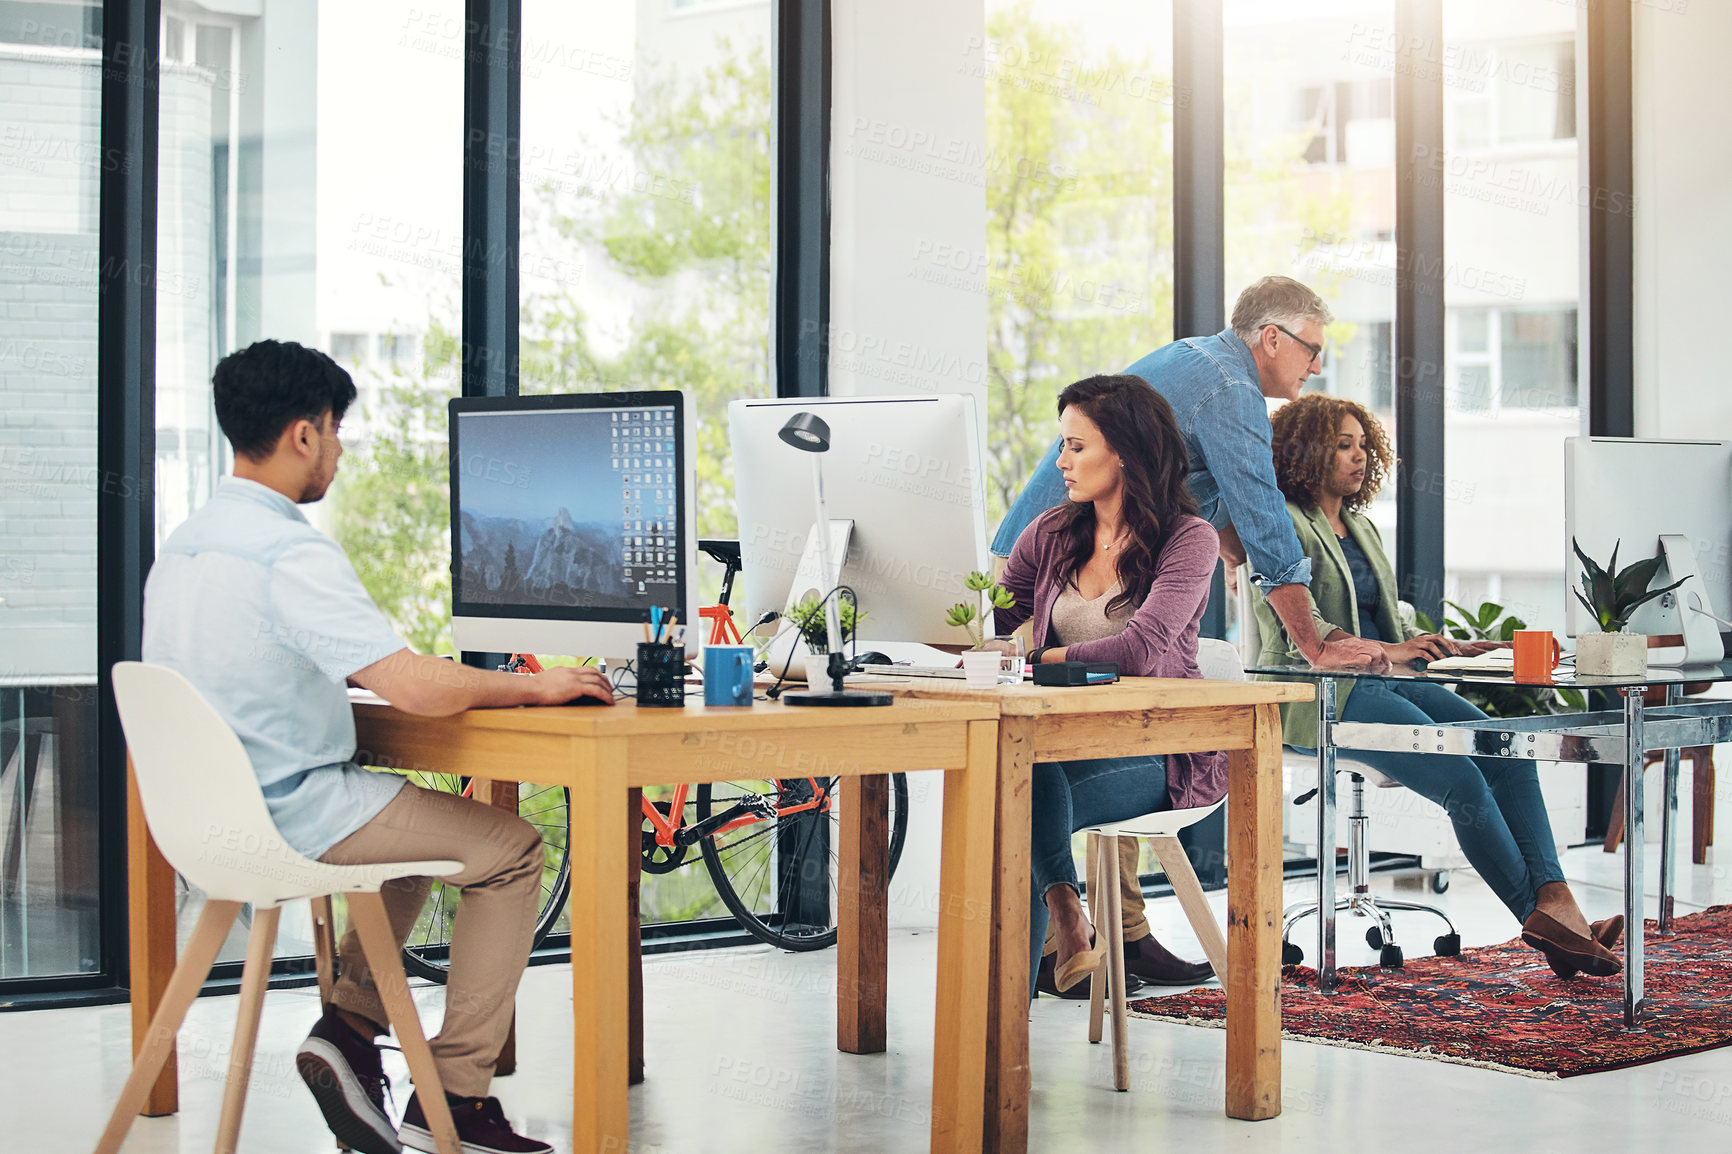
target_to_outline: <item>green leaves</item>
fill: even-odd
[[[1506,614],[1504,607],[1494,602],[1483,602],[1477,611],[1471,611],[1456,603],[1445,601],[1446,608],[1456,611],[1457,618],[1452,620],[1446,617],[1446,625],[1450,636],[1458,640],[1508,641],[1513,639],[1514,631],[1528,627],[1522,619]]]
[[[974,644],[979,645],[985,640],[983,631],[985,618],[989,609],[1009,609],[1016,603],[1013,595],[993,581],[990,574],[978,570],[968,574],[964,580],[964,588],[981,596],[979,608],[965,602],[954,605],[946,612],[946,624],[966,630]]]
[[[1647,589],[1663,563],[1663,558],[1658,555],[1632,564],[1621,572],[1617,571],[1617,554],[1622,542],[1615,544],[1608,567],[1602,568],[1587,555],[1572,537],[1572,548],[1583,566],[1582,589],[1574,594],[1578,601],[1593,615],[1601,630],[1607,632],[1621,631],[1636,608],[1680,586],[1683,579],[1654,590]]]

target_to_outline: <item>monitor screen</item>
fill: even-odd
[[[680,520],[685,431],[680,393],[641,392],[554,397],[460,399],[451,404],[451,490],[453,513],[453,608],[456,615],[627,622],[643,621],[651,608],[676,608],[685,605],[686,568]]]

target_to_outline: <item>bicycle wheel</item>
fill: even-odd
[[[555,925],[565,905],[569,890],[568,829],[569,793],[564,787],[519,783],[518,814],[540,830],[543,847],[543,869],[539,907],[531,948],[539,947]],[[451,927],[460,897],[459,888],[434,880],[427,903],[405,942],[403,952],[404,969],[413,975],[443,985],[448,978]],[[414,771],[403,772],[415,786],[460,794],[468,787],[469,779],[453,775]]]
[[[700,841],[703,857],[719,896],[744,930],[767,944],[794,952],[824,949],[836,943],[839,818],[835,803],[837,778],[819,778],[815,780],[825,799],[817,809],[758,820]],[[801,778],[698,785],[696,807],[699,822],[748,800],[760,798],[783,810],[812,801],[813,779]],[[889,871],[893,877],[906,839],[909,803],[906,775],[893,774],[889,802]]]

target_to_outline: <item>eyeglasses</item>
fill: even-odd
[[[1280,332],[1293,340],[1311,353],[1311,359],[1322,367],[1327,349],[1327,344],[1313,344],[1305,340],[1278,324],[1272,325]]]

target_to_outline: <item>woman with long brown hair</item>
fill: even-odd
[[[1066,387],[1058,400],[1062,445],[1057,465],[1063,476],[1069,502],[1043,514],[1023,531],[1008,559],[1001,583],[1016,599],[1014,608],[995,612],[996,628],[1007,631],[1033,621],[1035,663],[1071,660],[1115,662],[1124,676],[1195,677],[1199,627],[1218,553],[1218,535],[1201,517],[1185,485],[1189,455],[1167,402],[1138,377],[1094,376]],[[1031,976],[1038,970],[1049,914],[1057,937],[1056,984],[1062,992],[1096,969],[1104,952],[1082,908],[1069,839],[1076,829],[1168,808],[1211,804],[1226,791],[1224,754],[1203,753],[1038,763],[1033,768]]]

